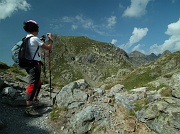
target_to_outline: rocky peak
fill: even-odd
[[[162,57],[166,55],[167,55],[172,53],[168,50],[166,50],[161,54],[161,58]]]
[[[138,58],[138,57],[142,58],[146,57],[146,55],[138,51],[134,51],[132,52],[129,54],[128,54],[130,58],[133,57],[134,58]]]
[[[159,58],[164,56],[168,54],[170,54],[172,53],[168,50],[165,51],[161,54],[155,55],[157,54],[151,53],[150,55],[146,55],[138,51],[134,51],[129,54],[128,54],[130,58],[130,60],[132,63],[133,64],[136,66],[140,66],[144,64],[149,63],[158,59]]]

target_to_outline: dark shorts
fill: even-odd
[[[26,91],[25,99],[29,101],[32,101],[35,95],[36,96],[38,94],[40,89],[39,90],[39,86],[41,86],[41,82],[40,78],[41,72],[41,65],[39,62],[36,66],[32,67],[26,69],[26,71],[29,75],[29,83],[27,88]]]

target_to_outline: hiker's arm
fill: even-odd
[[[42,48],[47,50],[51,50],[52,49],[52,45],[53,41],[52,38],[52,34],[51,33],[47,34],[47,35],[49,39],[46,44],[45,42],[41,47]]]
[[[47,50],[51,50],[52,48],[52,42],[47,43],[49,44],[44,43],[44,44],[40,47]]]

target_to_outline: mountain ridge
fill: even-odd
[[[110,43],[102,42],[90,39],[84,36],[64,36],[54,35],[54,41],[52,63],[54,65],[53,70],[54,74],[58,74],[62,77],[60,79],[61,83],[58,83],[63,85],[75,80],[83,78],[86,78],[88,82],[93,86],[98,86],[105,82],[111,81],[115,78],[116,79],[122,79],[122,77],[141,65],[149,63],[158,59],[161,55],[156,56],[155,54],[146,55],[136,51],[140,56],[133,55],[133,53],[128,54],[122,49]],[[57,83],[56,78],[59,76],[54,75],[54,79]]]
[[[169,50],[165,50],[162,54],[154,55],[156,54],[152,53],[148,55],[142,53],[138,51],[134,51],[128,54],[129,57],[132,64],[136,66],[141,66],[141,65],[149,63],[154,61],[161,57],[162,57],[168,54],[172,54],[171,53]]]
[[[63,77],[61,81],[66,81],[65,83],[84,77],[88,77],[92,82],[91,83],[96,85],[97,82],[98,84],[104,80],[112,75],[116,75],[119,69],[123,69],[131,70],[133,69],[133,65],[129,62],[128,58],[129,58],[127,53],[123,50],[109,43],[105,43],[96,41],[83,36],[73,37],[75,36],[67,36],[69,37],[61,36],[55,36],[54,38],[53,57],[53,63],[56,63],[53,70],[56,74],[61,74]],[[61,64],[56,61],[60,60],[58,61],[62,63]],[[75,70],[71,69],[74,68]]]

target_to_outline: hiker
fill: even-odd
[[[39,31],[39,27],[37,22],[33,20],[27,20],[29,21],[25,22],[24,23],[23,29],[28,33],[26,37],[32,36],[28,41],[27,45],[29,49],[30,57],[34,57],[35,64],[32,64],[34,65],[27,68],[26,67],[26,71],[29,75],[29,82],[26,91],[25,97],[27,106],[25,110],[25,114],[29,116],[32,116],[37,117],[42,115],[36,111],[36,107],[39,107],[43,105],[43,104],[39,102],[38,97],[42,83],[40,79],[42,62],[41,63],[40,51],[41,50],[37,48],[39,47],[46,50],[51,50],[52,48],[52,44],[53,42],[51,33],[48,33],[47,36],[49,38],[48,43],[45,43],[41,40],[45,40],[44,37],[40,38],[40,40],[37,36]],[[35,53],[35,57],[34,55]]]

